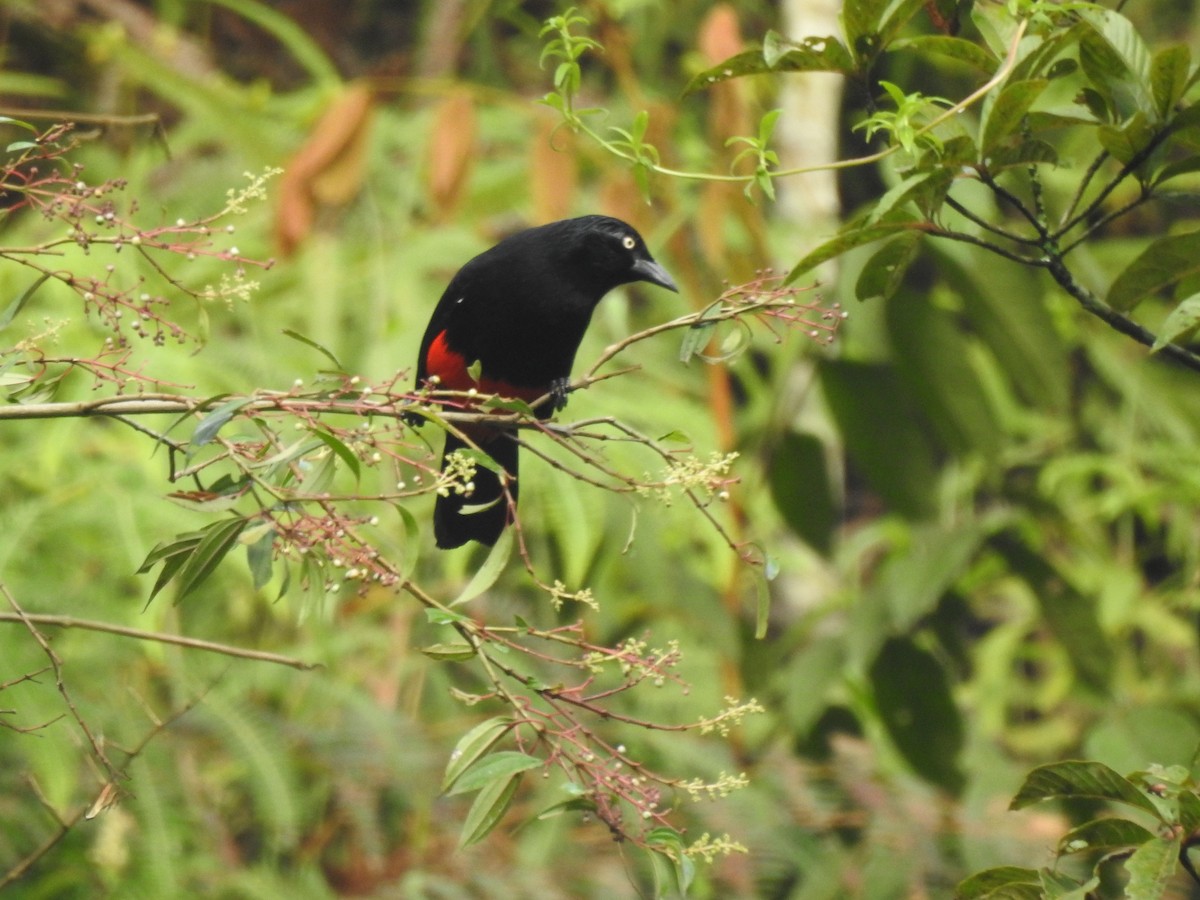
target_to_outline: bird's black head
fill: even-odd
[[[602,294],[619,285],[639,281],[649,282],[677,292],[678,288],[669,273],[653,259],[642,238],[632,226],[618,219],[606,216],[592,215],[555,223],[567,232],[566,243],[577,271],[586,274]]]

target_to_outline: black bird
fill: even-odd
[[[519,231],[466,263],[452,279],[434,310],[420,346],[416,386],[491,394],[533,402],[548,394],[552,397],[534,411],[545,419],[563,405],[572,364],[596,305],[607,292],[622,284],[643,280],[677,292],[672,276],[654,260],[635,228],[612,217],[589,215]],[[512,519],[499,474],[477,465],[470,496],[453,492],[437,498],[433,516],[437,546],[453,549],[472,539],[491,546]],[[517,496],[518,448],[513,431],[489,426],[461,429],[507,473],[509,495],[515,503]],[[451,453],[468,445],[447,432],[442,467]]]

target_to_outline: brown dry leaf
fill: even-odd
[[[370,128],[374,107],[374,97],[369,87],[359,82],[349,84],[332,101],[313,128],[308,139],[287,165],[280,182],[280,200],[276,217],[276,240],[283,255],[291,254],[312,230],[318,205],[343,205],[354,197],[362,187]]]
[[[465,91],[456,91],[445,98],[435,111],[428,146],[428,185],[429,197],[437,218],[444,221],[452,215],[464,195],[476,152],[477,123],[473,96]]]
[[[538,132],[531,150],[530,165],[531,194],[535,222],[550,222],[568,217],[572,210],[578,182],[578,169],[574,150],[575,142],[573,135],[565,128],[556,128],[556,120],[548,116],[541,119]]]

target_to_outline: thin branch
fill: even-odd
[[[60,628],[73,628],[116,635],[133,639],[178,646],[238,658],[281,665],[305,671],[321,668],[321,664],[308,662],[272,652],[248,649],[206,640],[159,632],[153,632],[100,621],[80,619],[64,615],[24,613],[0,613],[0,622],[20,622]],[[1,585],[0,590],[7,593]]]

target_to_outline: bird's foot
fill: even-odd
[[[570,377],[562,377],[551,382],[549,393],[551,398],[551,413],[556,412],[564,408],[567,402],[567,397],[570,390]]]

